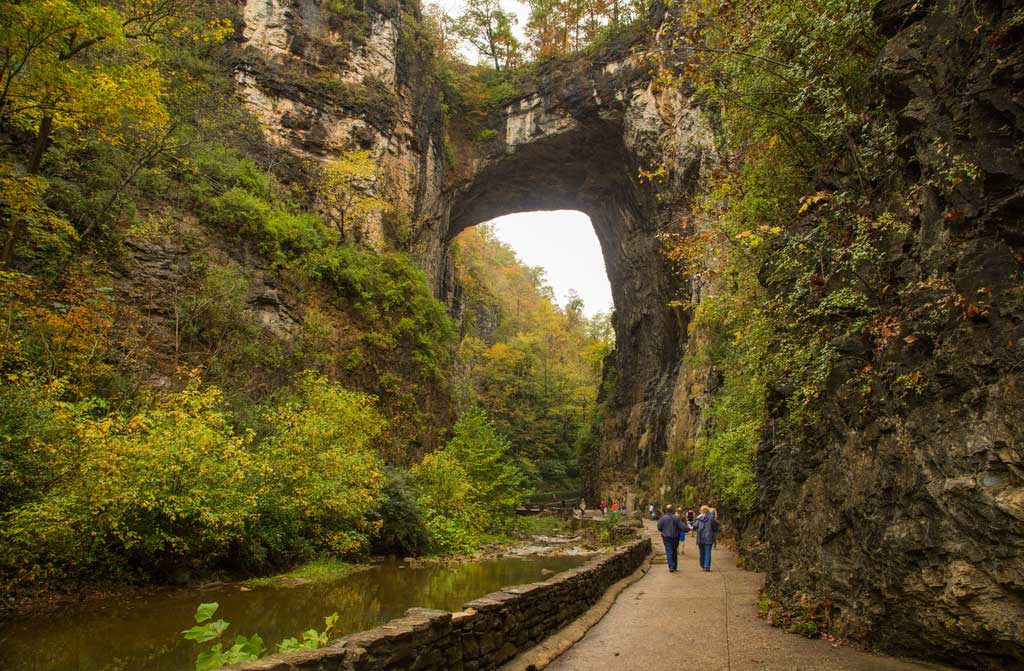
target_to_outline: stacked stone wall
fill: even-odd
[[[459,613],[413,607],[403,617],[371,630],[349,635],[321,649],[281,654],[229,667],[232,671],[390,671],[394,670],[479,671],[496,668],[516,655],[538,643],[582,614],[599,599],[612,584],[634,572],[651,552],[650,538],[644,538],[577,568],[558,574],[547,581],[505,588],[467,603]]]

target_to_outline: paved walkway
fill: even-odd
[[[949,668],[876,655],[844,647],[834,647],[826,641],[805,639],[769,625],[757,615],[755,604],[762,581],[761,574],[737,569],[735,554],[721,548],[713,552],[711,573],[700,572],[693,538],[687,538],[678,573],[668,573],[662,544],[651,522],[645,522],[645,530],[652,535],[656,554],[650,573],[623,591],[603,619],[587,632],[586,636],[547,667],[551,671],[676,671],[683,669],[713,671],[933,671]]]

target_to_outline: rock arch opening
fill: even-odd
[[[570,298],[576,302],[573,308],[589,318],[599,313],[610,314],[612,307],[611,293],[601,248],[589,217],[576,209],[526,212],[503,216],[483,224],[495,238],[512,249],[521,262],[530,267],[543,268],[544,281],[551,290],[556,303],[564,309],[569,305]]]

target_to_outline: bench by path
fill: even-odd
[[[606,615],[575,645],[546,667],[551,671],[677,671],[684,668],[705,671],[940,671],[949,667],[886,657],[789,634],[768,624],[757,614],[755,605],[763,575],[737,568],[735,554],[721,547],[713,552],[711,574],[698,570],[695,542],[688,537],[676,574],[667,572],[661,540],[650,521],[644,524],[655,548],[655,562],[647,575],[624,590]]]

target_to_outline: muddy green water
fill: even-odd
[[[245,592],[235,584],[200,590],[185,590],[142,596],[113,598],[61,609],[46,615],[23,618],[0,627],[0,670],[9,671],[192,671],[196,654],[206,648],[181,639],[180,632],[193,624],[192,616],[198,603],[216,601],[221,605],[217,615],[232,623],[225,636],[232,641],[235,634],[259,633],[272,649],[276,642],[310,628],[322,629],[323,617],[337,610],[344,634],[371,628],[404,614],[406,609],[415,606],[457,610],[466,602],[500,588],[546,579],[545,570],[558,572],[581,565],[588,558],[577,556],[502,558],[448,566],[432,565],[411,569],[398,562],[386,562],[335,581],[284,588],[258,588]]]

